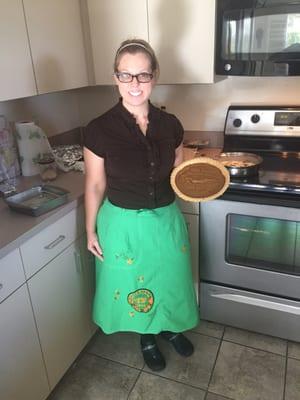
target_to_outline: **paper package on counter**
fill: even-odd
[[[10,126],[5,116],[0,114],[0,181],[7,181],[20,175],[20,168],[18,158],[16,145],[14,136]]]
[[[41,128],[31,121],[26,121],[24,122],[19,122],[15,124],[16,128],[16,135],[19,152],[19,156],[20,160],[22,175],[25,176],[31,176],[36,175],[40,173],[40,169],[38,163],[39,159],[43,158],[45,154],[53,153],[46,135]]]

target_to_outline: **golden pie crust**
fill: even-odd
[[[171,176],[171,186],[177,195],[184,200],[192,202],[198,202],[212,200],[222,195],[229,186],[230,179],[230,175],[226,167],[221,164],[222,163],[208,157],[199,157],[182,163],[173,170]]]

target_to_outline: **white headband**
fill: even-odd
[[[151,55],[152,55],[152,54],[148,48],[144,45],[140,43],[136,42],[133,42],[125,44],[118,49],[117,54],[117,55],[126,48],[130,46],[136,46],[140,47],[144,49]]]

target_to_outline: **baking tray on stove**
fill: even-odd
[[[68,191],[59,187],[50,185],[38,185],[31,188],[13,195],[4,199],[8,206],[15,211],[33,216],[38,216],[58,207],[68,201]]]

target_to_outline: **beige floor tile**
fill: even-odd
[[[179,383],[157,376],[143,372],[139,378],[133,390],[130,395],[128,400],[204,400],[205,396],[205,391],[195,388]]]
[[[120,362],[129,366],[142,369],[144,362],[140,347],[140,335],[133,333],[116,333],[109,335],[107,335],[101,332],[95,336],[87,348],[87,353],[95,354],[108,359],[115,361]]]
[[[287,368],[286,385],[285,396],[285,400],[300,400],[300,360],[290,358],[288,359]]]
[[[270,336],[235,328],[230,327],[226,327],[223,339],[236,343],[255,348],[267,351],[286,356],[287,344],[286,340]]]
[[[58,385],[48,400],[127,400],[128,395],[132,388],[140,372],[138,370],[107,360],[102,359],[96,356],[84,354],[77,363],[73,365]]]
[[[206,399],[204,400],[233,400],[229,398],[228,397],[224,397],[216,394],[210,393],[208,393]]]
[[[300,343],[298,342],[288,342],[288,357],[295,358],[299,360],[300,360]]]
[[[212,377],[209,387],[209,391],[237,400],[282,400],[283,394],[285,370],[285,357],[275,354],[259,350],[249,348],[233,343],[227,342],[223,342],[220,349]]]
[[[218,338],[222,338],[224,331],[224,327],[223,325],[208,321],[203,320],[203,322],[201,319],[199,324],[195,329],[194,327],[193,331],[206,335]]]

